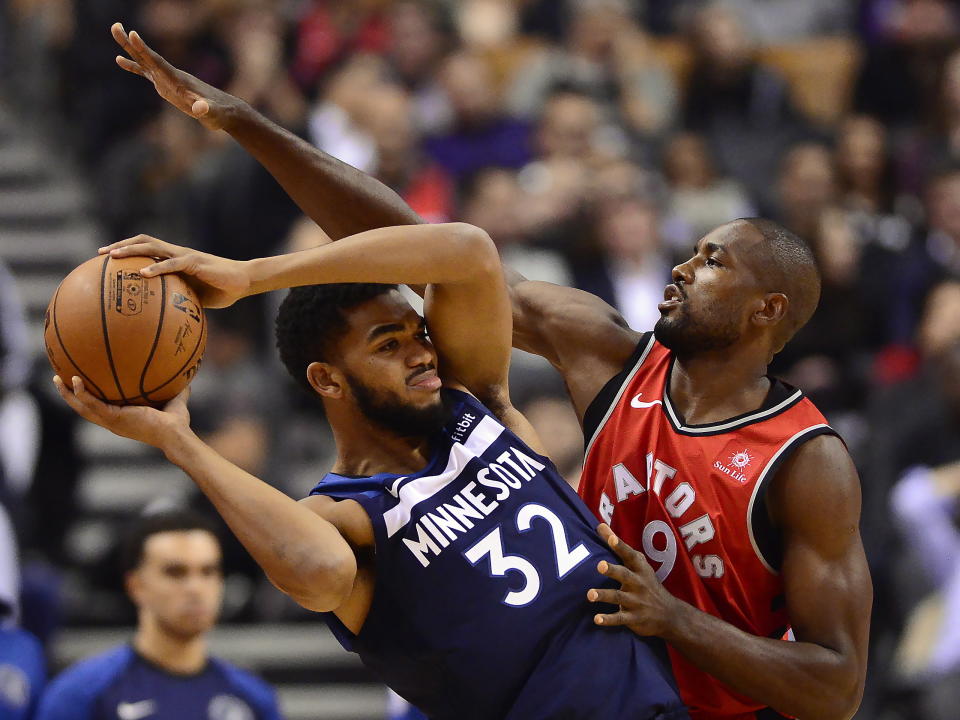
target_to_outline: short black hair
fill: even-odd
[[[789,299],[789,308],[780,335],[780,341],[785,344],[813,315],[819,302],[821,290],[821,279],[814,252],[808,243],[801,237],[772,220],[754,217],[741,219],[762,235],[764,242],[763,247],[765,252],[757,256],[760,271],[767,284],[767,291],[782,292]]]
[[[166,532],[174,532],[200,530],[210,533],[219,542],[219,536],[215,525],[209,518],[193,510],[185,508],[176,508],[145,514],[135,519],[127,529],[121,551],[121,568],[124,575],[139,567],[143,560],[145,546],[148,539],[154,535]]]
[[[345,332],[347,325],[345,312],[379,296],[397,289],[397,285],[366,283],[339,283],[297,287],[291,289],[279,308],[275,326],[276,344],[283,364],[297,383],[308,390],[312,390],[306,375],[307,367],[314,362],[327,362],[331,359],[335,344]]]

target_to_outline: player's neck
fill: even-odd
[[[412,438],[402,437],[369,423],[353,424],[347,428],[339,427],[331,422],[337,450],[337,459],[331,471],[337,474],[355,476],[370,476],[382,473],[404,474],[417,472],[423,469],[429,461],[432,448],[429,438]]]
[[[764,361],[757,361],[741,354],[723,352],[692,357],[677,358],[668,382],[671,402],[676,410],[683,416],[685,424],[697,425],[718,422],[755,410],[761,406],[770,388],[770,383],[766,376],[767,366]]]
[[[205,633],[188,638],[179,637],[166,632],[155,622],[141,621],[133,640],[133,646],[137,653],[151,663],[172,674],[187,675],[200,673],[206,665],[208,656]]]

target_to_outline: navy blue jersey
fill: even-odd
[[[612,583],[596,572],[597,561],[619,562],[595,533],[596,521],[548,459],[534,452],[473,397],[458,391],[444,391],[452,407],[451,418],[435,439],[431,461],[422,471],[409,475],[381,474],[364,479],[328,475],[310,493],[359,501],[371,518],[376,541],[376,581],[372,604],[360,634],[355,636],[332,614],[325,615],[336,636],[388,685],[435,720],[487,718],[527,720],[542,718],[644,720],[648,718],[686,718],[661,641],[640,638],[624,628],[598,628],[591,620],[599,608],[585,599],[588,588]]]
[[[272,689],[257,677],[221,660],[211,659],[201,672],[187,676],[169,673],[141,657],[129,646],[123,646],[78,663],[62,673],[49,685],[42,698],[35,720],[280,720],[280,716]]]
[[[46,678],[46,673],[42,647],[37,639],[26,631],[14,627],[4,628],[0,627],[0,720],[31,720]]]

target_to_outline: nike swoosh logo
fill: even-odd
[[[150,699],[132,703],[122,702],[117,705],[117,714],[120,720],[139,720],[155,713],[156,709],[156,704],[154,700]]]
[[[662,405],[662,400],[657,400],[646,402],[639,401],[643,393],[638,393],[630,402],[631,407],[639,409],[648,408],[652,407],[656,405]]]

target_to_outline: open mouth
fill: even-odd
[[[675,284],[668,284],[664,290],[664,301],[658,304],[658,309],[662,310],[671,308],[682,303],[684,299],[683,294],[679,287]]]

